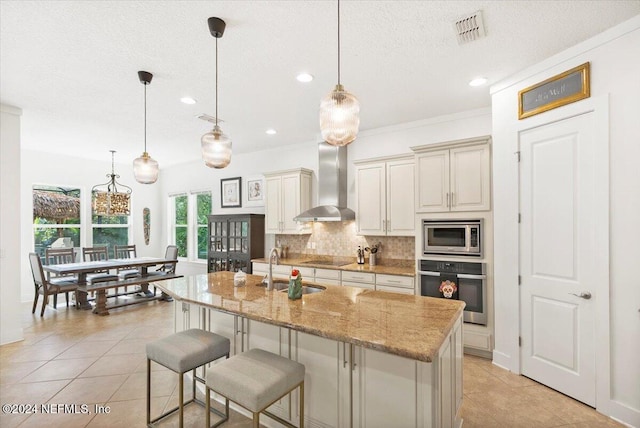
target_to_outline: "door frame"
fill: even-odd
[[[607,415],[611,398],[610,379],[610,322],[609,318],[610,262],[609,246],[610,228],[609,212],[610,208],[610,197],[609,114],[609,94],[599,97],[595,97],[527,119],[524,123],[519,122],[515,129],[515,143],[519,153],[520,147],[520,134],[527,131],[587,113],[593,114],[596,143],[594,151],[595,158],[602,161],[593,172],[595,176],[594,196],[595,200],[607,201],[594,214],[594,223],[605,225],[594,230],[594,242],[599,251],[600,256],[606,258],[605,269],[601,272],[596,272],[597,280],[606,284],[601,295],[595,296],[595,340],[596,408]],[[521,288],[518,288],[517,301],[512,302],[517,306],[518,336],[514,338],[514,348],[518,349],[512,355],[518,356],[513,363],[517,373],[521,374],[522,356],[522,348],[517,344],[522,333]],[[521,228],[518,223],[517,253],[518,257],[518,276],[520,273]],[[520,164],[518,164],[518,212],[520,209]]]

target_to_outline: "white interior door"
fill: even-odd
[[[597,160],[593,113],[587,113],[520,133],[520,202],[521,210],[520,241],[522,374],[595,407],[596,386],[595,361],[595,312],[598,296],[608,292],[608,282],[595,280],[603,269],[607,269],[608,258],[598,255],[596,228],[608,228],[608,224],[596,224],[598,207],[607,205],[609,201],[593,192],[599,162],[607,162],[606,158]]]

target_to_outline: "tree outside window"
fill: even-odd
[[[178,247],[178,256],[186,258],[193,261],[200,260],[206,260],[208,252],[208,217],[211,213],[212,201],[211,192],[193,192],[195,193],[175,195],[170,198],[170,206],[173,210],[171,227],[173,236],[173,244]]]
[[[129,222],[130,216],[116,216],[92,215],[92,238],[93,246],[107,246],[108,258],[115,258],[115,245],[128,245],[129,241]]]
[[[196,224],[197,232],[197,259],[207,260],[208,244],[208,217],[211,213],[211,205],[212,199],[210,191],[205,193],[200,193],[196,195],[197,215]]]

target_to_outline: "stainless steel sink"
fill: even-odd
[[[288,292],[288,287],[289,281],[281,279],[273,279],[274,290],[284,292]],[[320,286],[315,286],[307,285],[303,284],[302,289],[302,294],[311,294],[321,292],[325,290],[325,288]],[[266,287],[266,282],[262,282],[257,285],[261,286]]]

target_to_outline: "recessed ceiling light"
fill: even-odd
[[[266,134],[270,135],[274,135],[278,132],[274,129],[268,129],[266,132]]]
[[[479,78],[475,78],[469,82],[469,85],[473,87],[475,87],[483,85],[486,83],[487,83],[487,79],[483,77],[477,77]]]
[[[314,77],[310,74],[306,73],[301,73],[297,75],[296,78],[299,82],[307,83],[312,81]]]
[[[182,103],[191,105],[196,103],[198,101],[193,98],[189,97],[182,97],[180,100]]]

